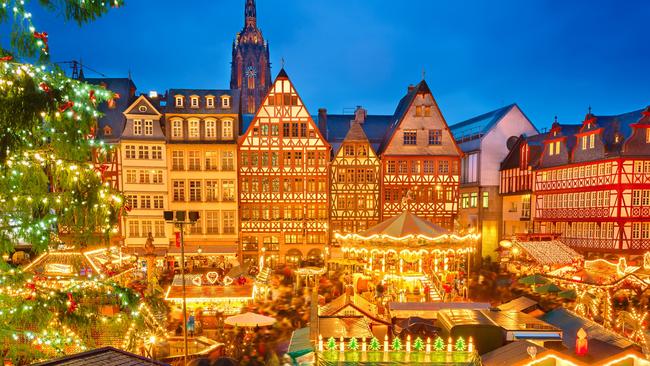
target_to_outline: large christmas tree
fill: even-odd
[[[102,88],[68,78],[59,68],[49,62],[48,31],[40,29],[32,18],[30,6],[39,6],[64,15],[66,19],[82,24],[103,15],[112,7],[120,6],[123,0],[62,0],[54,1],[4,0],[0,5],[0,25],[11,32],[9,46],[0,49],[0,253],[11,253],[17,243],[31,244],[36,251],[45,250],[63,230],[74,243],[86,243],[96,240],[104,240],[114,230],[121,204],[121,198],[104,179],[105,162],[111,149],[95,138],[96,121],[101,116],[97,109],[98,104],[117,96]]]

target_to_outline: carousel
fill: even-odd
[[[480,236],[476,234],[457,235],[442,227],[425,220],[405,210],[402,214],[384,221],[362,232],[344,235],[336,234],[345,260],[363,269],[363,273],[355,278],[357,292],[368,290],[368,283],[374,283],[381,289],[387,288],[398,301],[419,301],[434,300],[428,296],[436,287],[439,293],[445,285],[465,280],[470,263],[471,255],[475,250],[476,242]]]

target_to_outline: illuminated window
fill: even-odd
[[[433,115],[432,114],[431,106],[424,106],[424,115],[425,117],[429,117]]]
[[[448,174],[449,172],[449,161],[447,160],[440,160],[438,164],[438,173],[441,174]]]
[[[134,120],[133,123],[133,131],[134,135],[142,135],[143,131],[143,129],[142,120]]]
[[[131,169],[127,169],[129,170],[126,170],[126,183],[132,184],[137,183],[137,177],[136,170]]]
[[[230,120],[226,120],[222,121],[222,138],[225,139],[232,139],[233,137],[233,122]]]
[[[227,96],[222,96],[221,99],[222,108],[225,109],[231,108],[230,107],[231,103],[231,99],[230,96],[225,95]]]
[[[192,96],[190,97],[191,107],[194,108],[198,108],[199,106],[199,97],[197,96]]]
[[[415,116],[418,117],[422,116],[423,114],[423,107],[421,106],[416,106],[415,111]]]
[[[206,201],[211,202],[215,202],[219,200],[219,184],[218,180],[206,180],[205,184],[206,188]]]
[[[221,166],[221,167],[223,171],[233,171],[234,169],[234,153],[231,151],[223,151],[222,155]]]
[[[144,123],[144,135],[150,136],[153,135],[153,121],[151,120],[145,120]]]
[[[200,130],[199,125],[200,127],[200,121],[198,120],[190,120],[188,123],[188,137],[192,139],[198,139],[200,136]]]
[[[183,136],[183,121],[181,120],[173,120],[172,123],[172,136],[170,136],[174,139],[182,138]]]
[[[185,201],[185,181],[181,180],[173,180],[172,182],[173,196],[173,201],[180,202]]]
[[[205,138],[210,139],[215,139],[216,137],[216,121],[214,120],[206,120],[205,123]]]
[[[214,97],[210,96],[207,96],[206,99],[206,107],[209,108],[214,108]]]
[[[222,183],[222,187],[223,201],[234,201],[235,197],[235,188],[234,181],[232,180],[223,180]]]
[[[439,129],[432,129],[434,130],[429,130],[429,145],[441,145],[442,143],[442,131]]]
[[[183,106],[183,100],[184,100],[183,96],[178,95],[176,96],[175,97],[175,106],[179,108],[182,108]]]
[[[645,128],[646,142],[646,143],[650,143],[650,128]]]
[[[205,170],[209,170],[214,171],[218,170],[218,164],[219,156],[218,151],[206,151],[205,154]]]
[[[415,130],[404,130],[403,135],[403,144],[406,145],[416,145],[417,143],[417,131]]]
[[[489,206],[489,192],[483,192],[482,195],[482,207],[484,208],[488,208]]]

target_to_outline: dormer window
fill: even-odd
[[[133,131],[134,135],[142,135],[143,133],[143,127],[142,120],[134,120],[133,125]]]
[[[183,96],[179,95],[178,95],[176,96],[175,97],[175,106],[178,108],[183,108],[184,103],[184,99]]]
[[[593,133],[591,134],[582,136],[582,140],[581,144],[582,150],[591,149],[595,148],[595,134]]]
[[[107,125],[103,128],[103,132],[104,136],[112,136],[112,128],[108,125]]]
[[[190,104],[192,108],[198,108],[199,106],[199,97],[197,96],[191,96],[190,99]]]
[[[230,108],[231,101],[229,96],[226,95],[221,97],[222,108],[226,109]]]
[[[206,107],[209,108],[214,108],[214,97],[210,96],[209,96],[207,97],[206,98]]]
[[[550,156],[557,155],[560,153],[560,141],[554,141],[549,144],[549,154]]]

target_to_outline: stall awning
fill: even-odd
[[[573,263],[574,261],[583,259],[583,256],[559,240],[552,240],[548,241],[514,241],[513,245],[519,248],[533,260],[541,265],[563,265]]]
[[[287,353],[294,359],[314,351],[314,348],[310,339],[309,340],[310,332],[310,327],[296,329],[292,334],[292,335]]]
[[[238,285],[222,286],[214,285],[196,286],[190,281],[186,281],[186,298],[188,302],[220,302],[250,300],[253,296],[253,285]],[[173,301],[182,301],[182,287],[174,282],[168,289],[165,299]]]
[[[366,318],[360,317],[362,318],[319,318],[318,323],[319,334],[325,339],[329,339],[331,336],[338,340],[341,336],[345,339],[349,339],[353,337],[360,339],[364,337],[368,339],[372,338],[373,336]]]
[[[503,311],[507,311],[511,310],[516,311],[523,311],[536,306],[538,303],[536,301],[524,296],[520,296],[520,297],[498,306],[499,309]]]

